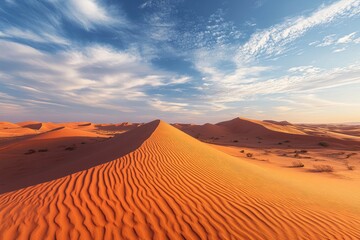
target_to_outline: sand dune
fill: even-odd
[[[302,148],[318,148],[320,142],[325,142],[332,146],[335,149],[346,149],[359,150],[360,148],[359,142],[360,138],[356,136],[352,136],[341,133],[334,132],[324,129],[314,127],[299,125],[288,124],[287,122],[262,121],[243,118],[236,118],[231,120],[222,122],[216,124],[194,125],[177,125],[176,127],[190,135],[203,141],[217,144],[250,147],[258,147],[267,148],[296,146]]]
[[[100,135],[95,133],[77,129],[73,129],[66,127],[59,127],[54,129],[38,135],[32,138],[32,140],[37,140],[54,139],[58,138],[75,137],[98,137],[102,135]]]
[[[265,135],[269,134],[270,135],[278,133],[305,135],[305,133],[295,128],[291,125],[284,124],[286,125],[275,124],[270,122],[241,118],[235,118],[235,119],[228,121],[217,123],[216,125],[220,126],[224,126],[226,127],[233,132],[247,134],[261,135]]]
[[[238,159],[216,150],[161,121],[155,121],[108,140],[94,144],[87,149],[72,152],[74,159],[81,155],[75,164],[70,160],[59,170],[81,165],[82,169],[68,175],[38,184],[0,195],[0,235],[5,239],[245,239],[360,239],[360,207],[350,202],[345,204],[341,201],[345,194],[340,190],[338,195],[329,195],[322,191],[318,192],[306,185],[296,185],[270,171]],[[39,174],[31,175],[32,171],[27,171],[28,178],[38,178]],[[26,166],[31,166],[33,159]],[[47,170],[43,168],[45,174]]]
[[[173,126],[195,137],[201,136],[210,137],[219,136],[223,136],[228,135],[230,132],[231,134],[230,130],[223,126],[220,126],[212,124],[207,123],[203,125],[192,125],[188,124],[180,125],[175,125]]]
[[[22,122],[17,124],[21,126],[24,128],[28,128],[42,132],[50,131],[51,130],[61,127],[61,125],[55,123],[47,122]]]
[[[20,126],[16,124],[9,122],[0,122],[0,130],[4,129],[8,129],[19,128]]]
[[[0,138],[6,138],[20,136],[35,134],[36,134],[36,131],[32,130],[34,129],[23,128],[20,126],[16,124],[8,122],[0,122]]]
[[[96,127],[99,130],[114,132],[124,132],[136,128],[142,124],[135,123],[123,122],[124,123],[112,124],[97,124]]]

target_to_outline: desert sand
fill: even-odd
[[[33,122],[0,124],[0,239],[360,239],[360,163],[359,155],[360,147],[359,126],[323,125],[295,125],[285,122],[263,121],[237,118],[216,124],[195,125],[191,124],[176,124],[172,126],[159,120],[144,124],[43,123]],[[331,171],[323,172],[315,166],[331,166]],[[304,163],[302,167],[293,165],[294,161]]]

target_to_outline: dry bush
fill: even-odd
[[[76,149],[76,147],[74,146],[70,146],[64,149],[67,151],[72,151]]]
[[[304,167],[304,164],[300,161],[293,161],[292,163],[292,167],[296,168],[300,168]]]
[[[303,150],[295,150],[294,153],[303,154],[307,153],[309,151],[305,150],[301,149]]]
[[[49,150],[47,149],[39,149],[38,152],[47,152]]]
[[[350,170],[355,170],[355,166],[349,165],[347,165],[347,169]]]
[[[344,163],[348,170],[354,170],[355,168],[355,166],[351,165],[349,165],[348,161],[344,161],[346,162]]]
[[[250,158],[254,156],[253,155],[252,153],[247,153],[246,156]]]
[[[35,151],[37,150],[31,149],[28,150],[28,151],[23,154],[28,155],[29,155],[37,152]]]
[[[333,172],[334,170],[332,166],[328,165],[313,165],[315,173],[316,172]]]
[[[317,144],[323,147],[327,147],[330,145],[326,142],[320,142]]]

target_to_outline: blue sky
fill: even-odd
[[[159,118],[172,122],[215,122],[239,116],[260,119],[288,120],[294,122],[360,122],[360,0],[325,1],[251,0],[204,1],[176,0],[36,0],[0,0],[0,121],[20,121],[33,119],[43,121],[82,121],[105,122],[133,121],[144,122]]]

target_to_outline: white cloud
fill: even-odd
[[[332,46],[340,45],[344,45],[352,43],[356,44],[360,42],[360,38],[355,38],[357,32],[352,32],[352,33],[345,35],[341,37],[337,37],[336,34],[332,34],[324,37],[322,41],[320,42],[314,42],[308,45],[314,45],[317,47],[324,47],[334,45]],[[346,49],[344,48],[339,48],[344,50]],[[336,50],[335,50],[334,52],[340,52]]]
[[[341,44],[345,44],[353,41],[353,38],[356,34],[356,32],[352,32],[354,33],[351,33],[342,37],[337,40],[337,43]]]
[[[286,106],[277,106],[273,108],[276,110],[282,112],[286,112],[292,110],[293,110],[293,108]]]
[[[150,101],[150,105],[161,111],[168,112],[176,112],[178,113],[186,111],[186,107],[189,105],[185,103],[170,102],[168,101],[162,101],[158,99],[153,99],[155,100]]]
[[[285,75],[275,78],[268,79],[262,75],[258,77],[256,81],[250,82],[240,82],[228,84],[221,82],[210,88],[205,89],[211,97],[207,99],[209,102],[218,103],[227,103],[260,99],[264,99],[268,96],[276,94],[294,93],[301,92],[311,92],[323,89],[344,86],[342,85],[360,83],[360,64],[356,64],[341,68],[324,69],[308,66],[289,69],[289,75]]]
[[[316,67],[312,66],[300,66],[298,67],[293,67],[288,70],[288,72],[293,73],[300,73],[311,74],[315,74],[321,71],[320,70],[320,69]]]
[[[70,106],[74,104],[90,107],[110,109],[115,109],[127,112],[132,110],[127,107],[122,107],[118,104],[128,105],[126,104],[146,99],[147,95],[145,91],[147,88],[185,83],[189,78],[185,76],[177,76],[171,73],[157,70],[142,60],[135,50],[121,51],[105,46],[95,45],[73,50],[69,50],[52,54],[40,51],[25,45],[4,41],[0,41],[0,73],[7,77],[1,78],[0,82],[10,88],[23,92],[24,100],[28,103],[35,103],[44,104],[43,98],[51,103],[63,106]]]
[[[11,38],[27,40],[35,42],[44,43],[51,43],[63,45],[70,45],[69,41],[56,33],[51,33],[51,29],[46,29],[49,31],[43,31],[39,33],[34,32],[31,30],[24,29],[12,27],[11,27],[3,29],[0,33],[0,38]]]
[[[249,41],[240,47],[235,60],[240,63],[247,62],[261,54],[268,55],[276,55],[282,53],[284,50],[284,46],[298,38],[306,32],[316,26],[328,23],[338,18],[345,17],[350,17],[360,13],[360,1],[356,0],[341,0],[330,5],[321,8],[314,12],[309,16],[302,16],[290,19],[282,23],[261,31],[252,35]]]
[[[63,12],[68,16],[88,29],[95,25],[108,25],[114,22],[115,20],[111,15],[110,10],[105,7],[98,2],[100,1],[92,0],[80,0],[82,1],[74,0],[68,0],[68,5],[67,12]]]
[[[338,48],[332,51],[335,53],[337,53],[342,52],[346,50],[346,48]]]

